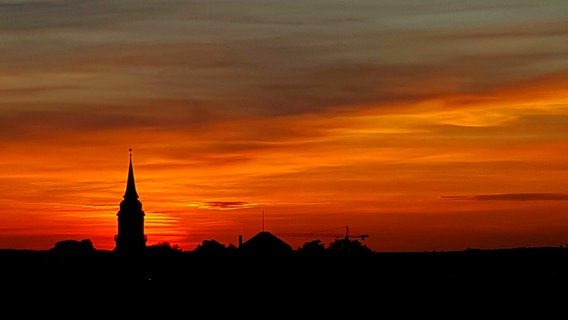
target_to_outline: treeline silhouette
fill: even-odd
[[[117,302],[121,296],[164,304],[213,299],[224,301],[279,301],[279,306],[323,300],[333,304],[351,304],[357,301],[373,302],[384,308],[394,301],[412,303],[437,300],[464,306],[481,299],[486,304],[502,304],[505,299],[535,303],[535,299],[564,297],[568,276],[568,248],[560,247],[519,248],[487,250],[469,249],[461,251],[437,252],[374,252],[357,240],[339,239],[325,247],[319,240],[307,242],[301,247],[287,252],[245,252],[233,245],[225,246],[214,240],[207,240],[191,251],[184,251],[167,243],[148,246],[142,255],[128,256],[94,248],[90,239],[80,241],[68,240],[59,242],[48,251],[0,249],[2,288],[7,292],[36,301],[54,297],[52,292],[63,292],[65,299],[89,296],[92,302],[96,292],[103,292],[100,297]]]

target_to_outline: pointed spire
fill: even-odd
[[[124,199],[138,199],[138,195],[136,189],[133,170],[132,161],[132,147],[130,147],[129,150],[130,156],[129,167],[127,183],[126,190],[124,195]]]

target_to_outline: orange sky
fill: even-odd
[[[129,146],[133,148],[133,163],[138,193],[146,214],[145,227],[149,245],[167,241],[189,251],[205,240],[216,240],[226,245],[254,236],[263,227],[295,247],[316,238],[330,244],[336,238],[317,234],[344,234],[347,225],[351,235],[369,234],[363,243],[377,251],[419,251],[563,245],[568,243],[568,37],[565,31],[567,3],[556,1],[505,1],[499,4],[476,1],[447,5],[410,1],[361,1],[359,7],[343,1],[315,1],[286,4],[249,1],[176,3],[155,1],[126,1],[120,5],[83,2],[0,1],[0,90],[0,248],[49,249],[59,240],[90,238],[97,249],[112,249],[117,228],[117,213],[126,185]]]

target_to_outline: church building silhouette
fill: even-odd
[[[118,233],[114,236],[115,246],[113,252],[125,257],[137,257],[141,256],[146,252],[147,246],[147,237],[144,231],[144,223],[145,213],[142,209],[142,204],[136,189],[133,166],[132,155],[132,147],[129,150],[129,165],[126,189],[117,214],[118,220]],[[239,236],[239,243],[238,250],[247,255],[284,255],[289,254],[292,250],[291,246],[263,228],[263,230],[245,242],[242,242],[242,236]]]
[[[142,208],[142,204],[139,200],[135,184],[132,160],[132,148],[129,148],[130,157],[126,190],[120,205],[120,209],[117,214],[118,218],[118,232],[114,239],[116,244],[113,251],[119,254],[126,255],[136,255],[141,254],[145,251],[147,238],[144,232],[144,218],[145,214]]]

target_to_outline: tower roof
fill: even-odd
[[[139,197],[137,193],[135,183],[133,170],[132,161],[132,148],[129,149],[130,155],[129,168],[127,182],[126,190],[124,195],[124,199],[138,199]]]

